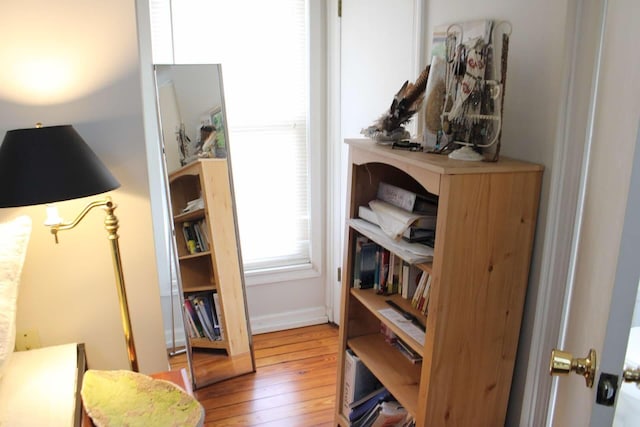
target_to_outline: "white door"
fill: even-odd
[[[344,248],[341,239],[344,234],[344,216],[346,212],[346,178],[347,146],[342,142],[346,138],[361,138],[360,130],[369,126],[389,108],[395,94],[406,80],[414,81],[420,73],[420,63],[422,0],[341,0],[340,36],[339,47],[340,59],[339,71],[340,91],[335,108],[340,110],[339,130],[334,134],[339,140],[334,142],[332,175],[340,178],[332,184],[333,200],[339,199],[342,203],[332,211],[340,217],[334,229],[335,247]],[[334,320],[339,321],[340,283],[336,282],[333,293],[336,298]],[[340,267],[342,258],[342,250],[336,254],[339,259],[335,261]]]
[[[611,384],[606,391],[603,382],[599,388],[603,372],[621,377],[640,273],[640,199],[637,192],[640,187],[640,153],[636,150],[640,112],[640,55],[632,54],[640,38],[640,28],[637,24],[640,14],[640,3],[635,0],[613,0],[589,3],[602,6],[600,24],[593,28],[601,34],[592,88],[592,105],[588,127],[588,137],[583,184],[578,211],[578,218],[567,297],[559,347],[573,353],[573,357],[584,357],[592,347],[597,355],[595,382],[592,388],[586,387],[584,378],[572,374],[555,380],[550,405],[548,424],[555,426],[609,426],[613,424],[614,407],[596,403],[597,394],[610,395]],[[635,423],[625,425],[640,425],[640,408],[631,409],[622,402],[627,400],[619,390],[616,399],[621,413],[616,422],[621,426],[622,412],[635,411]]]

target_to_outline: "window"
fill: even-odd
[[[309,154],[310,127],[309,122],[309,8],[306,0],[244,0],[240,1],[204,0],[172,3],[168,0],[150,0],[154,63],[221,63],[223,76],[237,209],[243,260],[247,271],[298,265],[311,265],[310,169]]]

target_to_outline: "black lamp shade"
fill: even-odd
[[[0,148],[0,207],[15,207],[49,203],[94,195],[118,188],[120,184],[71,125],[56,126],[13,130],[7,132]]]

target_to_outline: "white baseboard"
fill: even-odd
[[[255,316],[250,318],[251,331],[253,335],[258,334],[283,330],[319,324],[328,323],[328,318],[325,307],[315,307],[310,309],[291,311],[281,313],[262,316]]]
[[[181,328],[176,328],[175,335],[175,347],[182,347],[186,346],[186,338],[185,331],[180,329]],[[172,333],[170,329],[165,329],[164,333],[165,337],[166,349],[172,349],[174,344],[172,337]]]

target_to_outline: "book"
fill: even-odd
[[[359,206],[358,211],[358,217],[370,223],[392,232],[392,237],[399,236],[409,241],[420,241],[434,237],[437,219],[436,215],[427,215],[411,213],[405,211],[386,202],[382,202],[378,200],[374,200],[370,202],[370,206]]]
[[[199,298],[203,305],[207,316],[210,322],[212,335],[214,340],[220,340],[220,332],[219,323],[214,304],[213,293],[202,293]]]
[[[402,267],[403,271],[402,297],[406,299],[412,299],[416,291],[422,272],[418,267],[409,264],[403,261]]]
[[[379,260],[378,265],[379,275],[378,285],[377,287],[378,293],[384,294],[388,294],[387,282],[389,267],[390,253],[391,252],[381,247],[380,246],[379,253]]]
[[[192,338],[199,338],[203,337],[202,327],[199,325],[199,321],[196,323],[197,316],[193,307],[190,300],[184,299],[183,305],[185,312],[185,322],[187,323],[189,335]]]
[[[402,426],[407,419],[408,413],[406,409],[396,401],[386,401],[380,403],[380,410],[371,426],[372,427],[389,427]]]
[[[420,228],[411,226],[405,230],[402,236],[403,239],[409,242],[416,243],[424,243],[434,248],[435,234],[435,230],[429,229]]]
[[[378,380],[357,356],[349,349],[345,350],[342,410],[345,417],[349,417],[352,411],[350,406],[352,403],[361,399],[372,391],[379,388],[380,384]]]
[[[437,211],[437,205],[435,202],[437,199],[418,194],[410,191],[385,182],[380,182],[378,188],[376,198],[381,200],[410,212],[422,212],[432,214]]]
[[[351,422],[352,427],[365,425],[366,420],[372,418],[371,415],[379,406],[381,402],[392,399],[391,395],[387,389],[383,387],[379,392],[373,395],[367,400],[352,409],[348,416],[349,421]]]
[[[423,295],[426,284],[430,275],[426,272],[422,271],[420,274],[420,278],[418,284],[411,301],[411,305],[418,310],[421,299]]]
[[[370,240],[363,236],[358,236],[355,240],[354,254],[353,274],[353,287],[357,289],[361,288],[361,273],[362,245]]]
[[[350,427],[371,427],[373,423],[376,419],[381,410],[381,403],[376,403],[367,413],[363,414],[363,416],[358,419],[354,420]]]
[[[189,298],[185,298],[184,305],[186,313],[186,317],[190,319],[193,324],[195,328],[195,334],[197,338],[204,337],[204,332],[199,317],[196,312],[195,308],[192,302]]]
[[[218,323],[219,335],[220,339],[224,339],[224,333],[223,322],[222,322],[220,317],[222,313],[221,308],[221,306],[218,293],[213,293],[213,298],[214,306]]]
[[[202,232],[201,222],[199,221],[195,223],[194,223],[192,227],[193,227],[194,233],[196,237],[197,243],[198,248],[202,251],[208,251],[208,244]]]
[[[426,286],[426,288],[423,294],[424,301],[421,310],[424,314],[428,314],[428,306],[430,298],[432,278],[432,276],[429,276]]]
[[[374,287],[378,262],[377,257],[379,246],[374,242],[366,242],[361,244],[360,274],[360,288],[366,289]]]
[[[392,252],[390,252],[389,259],[389,264],[387,282],[387,294],[400,293],[401,291],[402,269],[402,259]]]
[[[426,273],[425,272],[426,280],[420,280],[424,283],[420,291],[416,291],[417,297],[413,299],[417,301],[416,302],[414,307],[424,313],[426,313],[430,292],[431,286],[431,276]]]
[[[397,338],[392,344],[396,349],[412,363],[415,364],[422,362],[422,356],[416,352],[403,341]]]
[[[199,250],[196,239],[195,235],[190,222],[184,222],[182,225],[182,229],[188,253],[193,254],[197,253]]]
[[[206,248],[205,250],[209,250],[211,244],[210,241],[208,233],[208,227],[206,219],[203,219],[199,221],[200,226],[200,230],[204,239],[205,244]]]
[[[386,390],[384,386],[380,385],[379,387],[374,389],[369,393],[365,395],[360,399],[356,401],[353,402],[349,405],[351,409],[355,408],[372,399],[376,400],[376,396],[383,395],[385,394]]]
[[[216,293],[214,292],[208,295],[207,301],[209,302],[210,306],[211,313],[214,332],[214,335],[218,341],[221,339],[220,326],[220,322],[218,314],[215,305],[215,297]]]

